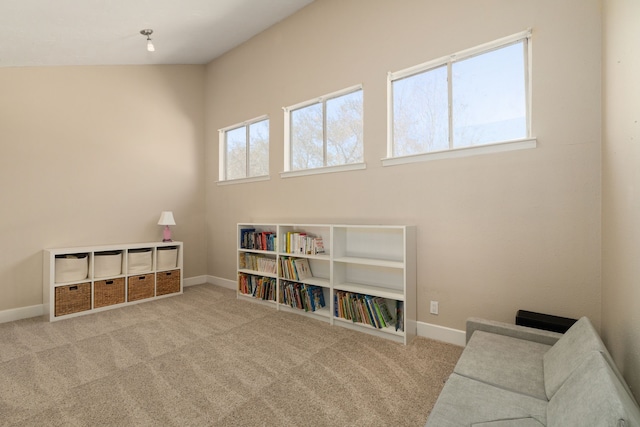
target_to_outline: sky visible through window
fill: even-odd
[[[394,137],[393,156],[400,156],[487,144],[523,138],[527,137],[525,55],[524,40],[451,63],[451,109],[453,129],[450,135],[448,71],[446,64],[423,72],[393,81],[393,133]],[[450,147],[450,136],[454,142]]]

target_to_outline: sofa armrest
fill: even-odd
[[[535,342],[548,345],[553,345],[563,335],[559,333],[543,330],[517,325],[510,324],[502,322],[473,317],[467,319],[466,326],[466,342],[468,342],[475,331],[479,330],[487,332]]]

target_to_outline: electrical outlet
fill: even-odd
[[[431,314],[438,315],[438,301],[431,301],[430,304],[430,312]]]

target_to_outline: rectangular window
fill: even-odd
[[[315,99],[285,108],[285,175],[287,172],[315,170],[311,173],[361,168],[363,164],[363,92],[361,86],[356,86]]]
[[[468,148],[530,139],[529,76],[529,41],[531,32],[527,31],[401,71],[389,74],[388,83],[389,105],[389,127],[387,159]],[[513,149],[528,147],[517,146]]]
[[[219,131],[220,156],[219,169],[219,181],[226,181],[269,176],[269,119],[263,116],[243,123],[227,127]]]

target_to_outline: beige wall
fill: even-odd
[[[418,233],[418,320],[463,330],[467,316],[480,316],[512,322],[518,308],[572,317],[588,315],[599,328],[601,319],[601,217],[600,213],[601,107],[601,18],[599,0],[484,0],[437,1],[385,0],[319,0],[208,65],[206,72],[208,274],[232,280],[235,276],[235,223],[249,221],[271,221],[417,224]],[[539,139],[537,149],[382,168],[380,160],[386,153],[386,74],[523,30],[533,28],[533,134]],[[366,170],[284,179],[278,175],[283,169],[283,107],[359,83],[364,85]],[[270,181],[222,186],[216,185],[218,170],[217,129],[264,114],[271,116]],[[440,316],[429,315],[429,300],[440,301]]]
[[[0,186],[2,190],[0,208],[0,310],[16,308],[42,304],[42,248],[160,240],[162,230],[156,224],[161,210],[173,210],[178,225],[174,226],[174,239],[185,241],[185,277],[205,274],[204,207],[204,95],[204,66],[126,66],[106,67],[0,68]]]
[[[606,0],[603,4],[604,17],[603,60],[604,79],[603,116],[603,283],[603,338],[636,396],[640,397],[640,143],[640,31],[638,24],[640,13],[640,3],[635,0]]]

